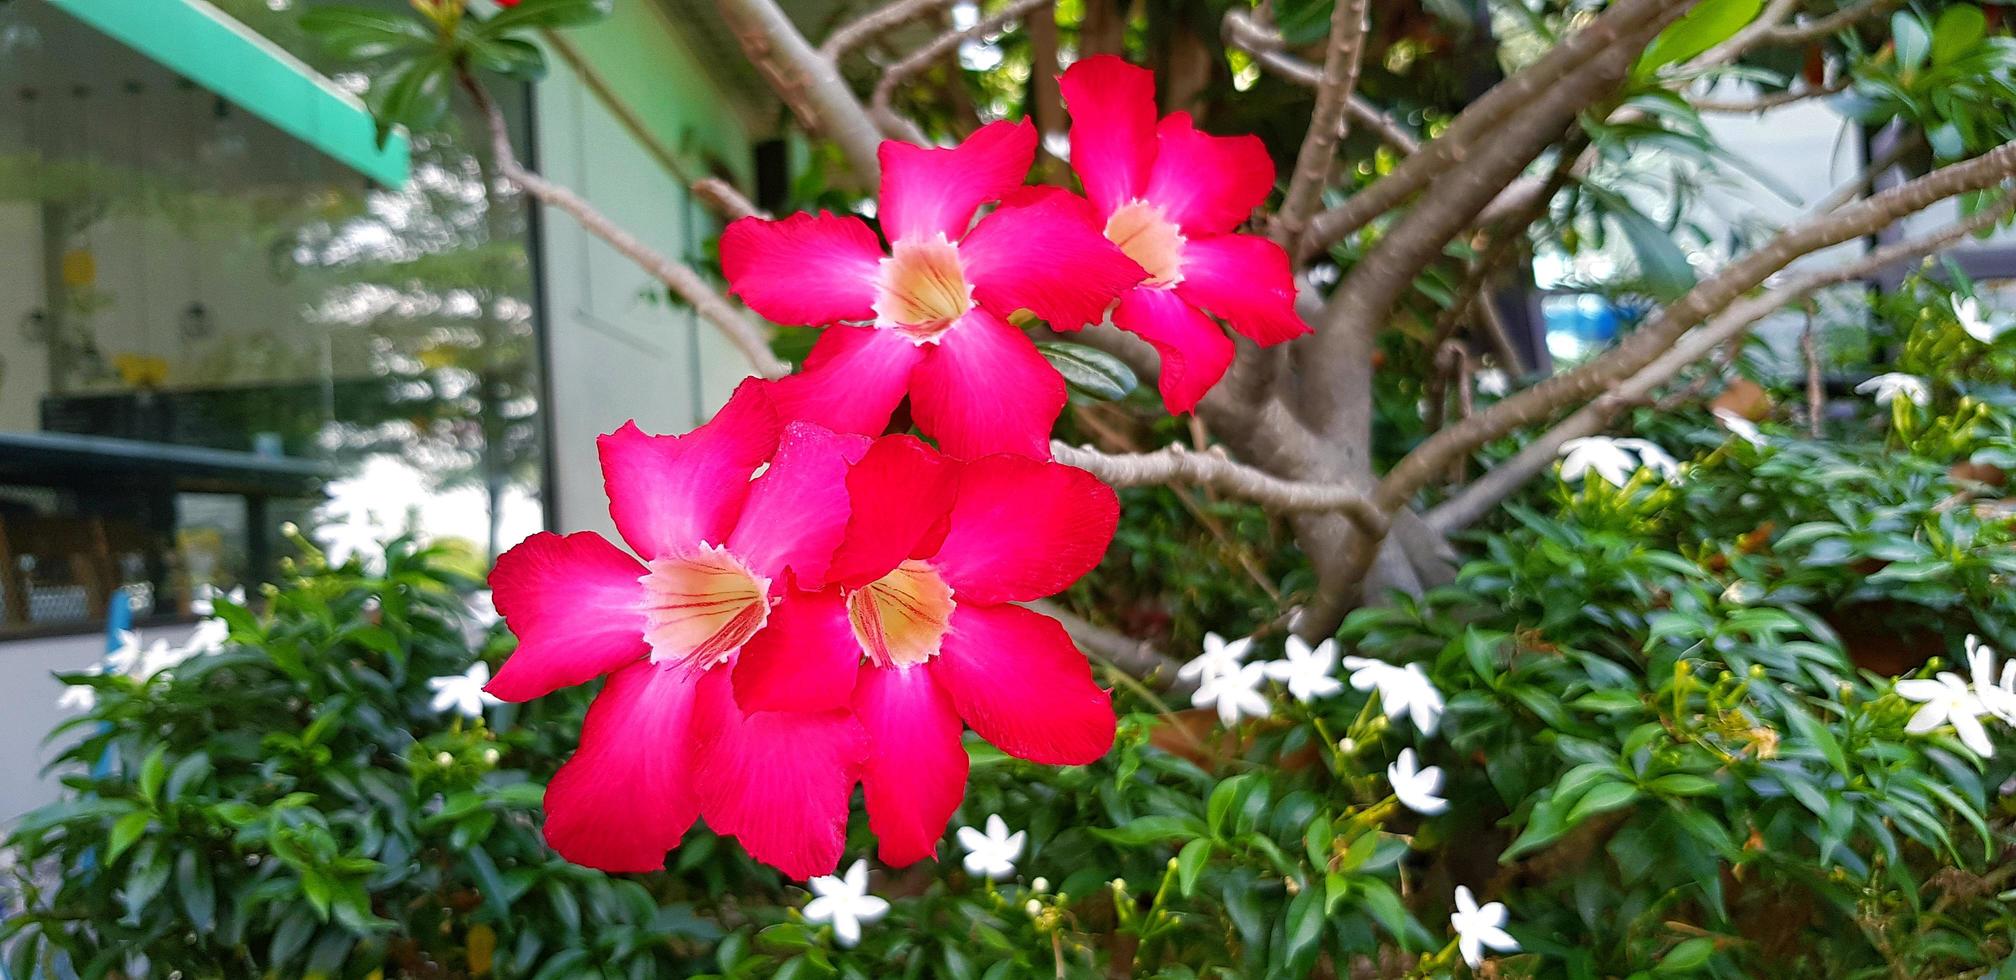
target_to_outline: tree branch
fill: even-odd
[[[1137,678],[1161,677],[1165,682],[1172,681],[1180,662],[1149,643],[1092,623],[1072,613],[1050,600],[1035,600],[1023,604],[1032,610],[1057,620],[1076,643],[1086,652],[1092,654]]]
[[[1689,97],[1688,101],[1697,111],[1730,114],[1756,114],[1815,98],[1821,98],[1840,93],[1848,88],[1849,80],[1844,78],[1821,86],[1790,90],[1746,100],[1728,100]]]
[[[895,0],[836,28],[823,42],[818,49],[821,56],[836,64],[853,49],[885,32],[908,23],[923,15],[951,4],[954,0]]]
[[[2015,196],[1935,232],[1877,249],[1858,260],[1827,269],[1805,273],[1768,292],[1732,305],[1621,383],[1613,387],[1426,515],[1429,524],[1446,535],[1470,525],[1550,466],[1567,440],[1595,435],[1607,427],[1618,412],[1640,402],[1687,367],[1708,356],[1717,347],[1741,337],[1757,321],[1789,305],[1804,301],[1820,289],[1864,278],[1892,266],[1936,253],[2008,216]]]
[[[1863,20],[1883,15],[1903,5],[1904,0],[1863,0],[1858,4],[1810,21],[1775,28],[1767,36],[1768,43],[1777,46],[1794,46],[1823,38],[1852,27]]]
[[[746,54],[807,129],[833,140],[839,146],[860,185],[871,190],[879,185],[880,173],[877,152],[882,137],[880,131],[837,69],[836,63],[814,50],[774,0],[717,0],[718,10],[743,47]]]
[[[2016,141],[1972,159],[1955,164],[1829,212],[1812,214],[1782,231],[1766,245],[1721,269],[1650,320],[1609,352],[1575,369],[1550,377],[1495,404],[1465,422],[1430,437],[1401,460],[1383,479],[1376,498],[1387,511],[1397,509],[1453,460],[1517,428],[1543,420],[1558,409],[1583,400],[1637,373],[1673,344],[1685,331],[1719,312],[1799,257],[1872,233],[1946,198],[1995,186],[2016,172]]]
[[[691,267],[660,254],[609,219],[577,193],[523,167],[515,156],[505,118],[478,81],[465,70],[459,78],[488,125],[496,169],[504,178],[536,200],[569,214],[583,227],[654,276],[726,336],[745,355],[758,375],[774,378],[790,373],[790,367],[770,351],[763,326],[744,316]]]
[[[991,34],[1035,10],[1052,6],[1056,0],[1015,0],[1010,5],[965,29],[947,32],[902,58],[886,70],[871,94],[869,112],[885,129],[913,142],[924,143],[925,139],[913,123],[893,110],[893,99],[896,88],[905,81],[943,59],[965,41]]]
[[[1356,88],[1367,31],[1368,0],[1338,0],[1333,5],[1330,36],[1314,108],[1282,206],[1276,216],[1273,232],[1276,242],[1288,246],[1298,239],[1330,176],[1337,143],[1348,131],[1347,108]]]
[[[1217,447],[1195,452],[1176,442],[1153,452],[1115,455],[1053,441],[1053,456],[1057,462],[1086,470],[1115,488],[1187,483],[1207,486],[1282,513],[1311,512],[1339,512],[1362,528],[1383,534],[1388,522],[1386,515],[1373,506],[1369,498],[1354,488],[1333,484],[1288,481],[1235,461]]]

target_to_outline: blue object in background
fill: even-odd
[[[106,625],[106,656],[102,662],[102,669],[108,671],[113,669],[111,655],[119,650],[122,644],[122,634],[132,630],[133,618],[131,603],[126,589],[122,587],[113,590],[110,596]],[[93,777],[102,777],[110,773],[113,762],[113,753],[109,746],[93,768]]]

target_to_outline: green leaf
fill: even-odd
[[[127,909],[126,922],[139,924],[143,912],[147,910],[169,880],[172,868],[168,853],[151,840],[135,853],[132,868],[124,883],[122,899]]]
[[[151,818],[151,814],[146,811],[135,811],[120,817],[114,824],[110,833],[107,853],[105,861],[108,866],[116,863],[121,854],[135,843],[144,832]]]
[[[1627,805],[1636,800],[1640,792],[1637,787],[1621,782],[1601,783],[1590,789],[1570,810],[1565,820],[1566,827],[1572,828],[1591,816],[1617,809]]]
[[[607,16],[612,8],[612,0],[525,0],[516,6],[503,10],[483,23],[477,31],[481,36],[496,37],[506,32],[536,28],[555,28],[575,26],[592,23]]]
[[[1977,6],[1961,4],[1948,7],[1941,13],[1934,27],[1930,44],[1930,59],[1935,66],[1948,64],[1968,53],[1986,37],[1987,22],[1984,12]]]
[[[1685,251],[1677,244],[1671,234],[1619,195],[1606,195],[1607,213],[1622,230],[1638,264],[1641,277],[1649,291],[1658,299],[1674,299],[1692,289],[1698,280]]]
[[[140,791],[143,797],[150,801],[159,801],[160,791],[165,781],[167,773],[165,758],[167,750],[167,744],[159,744],[149,753],[142,765],[139,783]]]
[[[1711,779],[1697,775],[1681,773],[1673,773],[1653,780],[1646,786],[1647,790],[1657,795],[1686,797],[1711,795],[1719,792],[1720,785]]]
[[[1118,829],[1092,828],[1090,832],[1103,840],[1124,845],[1141,845],[1173,838],[1190,838],[1206,836],[1205,828],[1194,817],[1174,816],[1145,816],[1134,819]]]
[[[535,44],[515,38],[499,38],[491,40],[479,40],[471,44],[468,50],[471,61],[479,67],[520,81],[535,82],[545,77],[547,68],[543,53]]]
[[[1092,397],[1111,402],[1123,398],[1138,386],[1138,380],[1131,368],[1113,356],[1085,345],[1060,341],[1047,341],[1035,345],[1045,358],[1065,379],[1071,386]]]
[[[209,861],[194,848],[186,848],[178,855],[176,861],[176,891],[189,923],[200,933],[208,933],[214,921],[216,898]]]
[[[1730,38],[1756,18],[1763,6],[1763,0],[1703,0],[1687,14],[1666,29],[1648,45],[1633,72],[1635,78],[1649,78],[1664,66],[1689,60]]]
[[[1892,35],[1899,68],[1905,72],[1912,72],[1923,66],[1930,54],[1932,39],[1923,22],[1917,15],[1907,10],[1900,10],[1892,16]]]
[[[363,61],[386,57],[401,52],[428,49],[438,43],[437,34],[425,23],[411,13],[347,6],[316,6],[304,11],[298,22],[301,28],[318,39],[324,48],[340,61]]]
[[[1178,883],[1181,894],[1187,898],[1193,894],[1196,882],[1207,864],[1212,852],[1213,844],[1209,838],[1197,838],[1186,844],[1178,854]]]
[[[1313,887],[1304,887],[1290,902],[1287,909],[1287,928],[1285,952],[1289,976],[1304,975],[1315,960],[1325,921],[1322,895]]]
[[[1688,973],[1696,971],[1707,963],[1715,951],[1715,941],[1707,937],[1694,937],[1679,943],[1660,960],[1654,970],[1659,973]]]

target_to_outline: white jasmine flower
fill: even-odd
[[[224,620],[216,618],[207,618],[198,623],[183,646],[186,652],[191,655],[215,653],[223,649],[229,641],[230,627]]]
[[[1427,736],[1434,733],[1445,706],[1442,696],[1417,663],[1401,667],[1377,660],[1348,656],[1343,662],[1344,667],[1352,672],[1350,682],[1358,690],[1376,690],[1387,718],[1396,720],[1404,714],[1410,717],[1418,731]]]
[[[141,656],[135,675],[141,678],[151,678],[157,674],[175,667],[192,655],[190,648],[171,646],[166,640],[156,639],[149,644]]]
[[[1503,397],[1510,391],[1510,380],[1505,371],[1494,368],[1487,368],[1476,372],[1472,377],[1478,393],[1493,397]]]
[[[1769,440],[1755,423],[1728,409],[1716,408],[1712,414],[1727,430],[1755,446],[1761,447],[1767,445]]]
[[[118,643],[105,657],[105,669],[114,674],[129,674],[142,663],[143,653],[140,636],[133,630],[121,630],[118,634]]]
[[[222,592],[212,585],[206,583],[197,587],[195,594],[190,601],[190,612],[203,617],[211,617],[215,611],[215,600],[221,596],[235,605],[244,606],[246,601],[246,594],[243,586],[234,586],[228,593]]]
[[[1996,652],[1970,633],[1965,641],[1974,695],[1989,712],[2008,723],[2016,724],[2016,659],[2003,664],[1998,679],[1996,669]]]
[[[1230,671],[1205,676],[1199,688],[1192,696],[1192,705],[1200,708],[1215,704],[1222,723],[1229,728],[1244,717],[1267,717],[1271,712],[1271,706],[1260,689],[1268,675],[1267,665],[1262,663],[1240,664]]]
[[[1963,330],[1980,343],[1992,345],[2000,334],[2008,328],[2009,323],[1991,321],[1984,313],[1977,297],[1963,297],[1956,295],[1952,300],[1954,312]]]
[[[988,816],[985,834],[972,827],[961,827],[957,833],[958,842],[967,852],[962,863],[969,873],[997,880],[1007,879],[1014,874],[1016,861],[1024,849],[1026,833],[1018,830],[1011,834],[1004,820],[997,814]]]
[[[1455,891],[1456,909],[1451,916],[1451,925],[1457,932],[1459,949],[1466,963],[1474,970],[1482,965],[1484,948],[1504,952],[1517,952],[1521,947],[1504,929],[1508,917],[1506,907],[1500,902],[1487,903],[1480,907],[1468,887],[1459,885]]]
[[[1930,389],[1924,379],[1908,374],[1892,372],[1875,376],[1857,385],[1854,390],[1858,393],[1868,394],[1873,393],[1873,399],[1879,405],[1888,405],[1901,394],[1914,404],[1922,407],[1930,403],[1931,397]]]
[[[1437,795],[1443,784],[1443,773],[1440,767],[1432,766],[1420,769],[1415,752],[1412,748],[1404,748],[1386,771],[1394,793],[1401,803],[1417,813],[1431,816],[1445,811],[1448,806],[1447,800]]]
[[[837,941],[843,946],[852,947],[859,942],[862,924],[871,924],[884,916],[890,907],[885,899],[868,894],[868,872],[866,859],[856,861],[842,876],[821,876],[810,879],[808,886],[815,896],[804,906],[803,913],[808,923],[832,923]]]
[[[481,717],[485,705],[500,703],[498,699],[483,689],[490,679],[490,669],[486,663],[479,661],[474,663],[462,674],[431,678],[427,684],[435,693],[429,706],[436,712],[455,711],[470,719]]]
[[[1336,641],[1328,638],[1313,649],[1299,637],[1289,636],[1286,642],[1286,659],[1268,662],[1264,665],[1270,677],[1285,683],[1291,695],[1301,702],[1307,703],[1319,698],[1332,696],[1342,691],[1342,684],[1332,673],[1337,664]]]
[[[96,697],[96,689],[88,685],[76,684],[78,685],[67,685],[55,704],[60,711],[88,711],[95,707]]]
[[[1178,668],[1177,676],[1181,679],[1203,681],[1217,675],[1238,670],[1250,650],[1251,638],[1247,637],[1227,641],[1215,633],[1207,633],[1204,638],[1202,654]]]
[[[1982,757],[1993,757],[1993,747],[1979,718],[1990,710],[1959,676],[1950,672],[1940,672],[1935,679],[1907,679],[1896,681],[1895,690],[1900,696],[1922,704],[1907,724],[1906,731],[1913,734],[1921,734],[1950,723],[1964,744]]]
[[[1567,482],[1581,481],[1591,470],[1613,485],[1622,486],[1637,467],[1636,459],[1608,437],[1589,437],[1567,440],[1560,448],[1561,461],[1560,466],[1561,478]]]

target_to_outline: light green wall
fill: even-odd
[[[616,4],[610,17],[592,26],[568,31],[567,36],[624,102],[634,110],[661,143],[673,149],[684,163],[706,174],[697,164],[703,158],[727,167],[737,183],[746,187],[753,178],[747,128],[733,109],[729,94],[720,90],[690,51],[687,37],[658,4],[649,0],[626,0]]]

